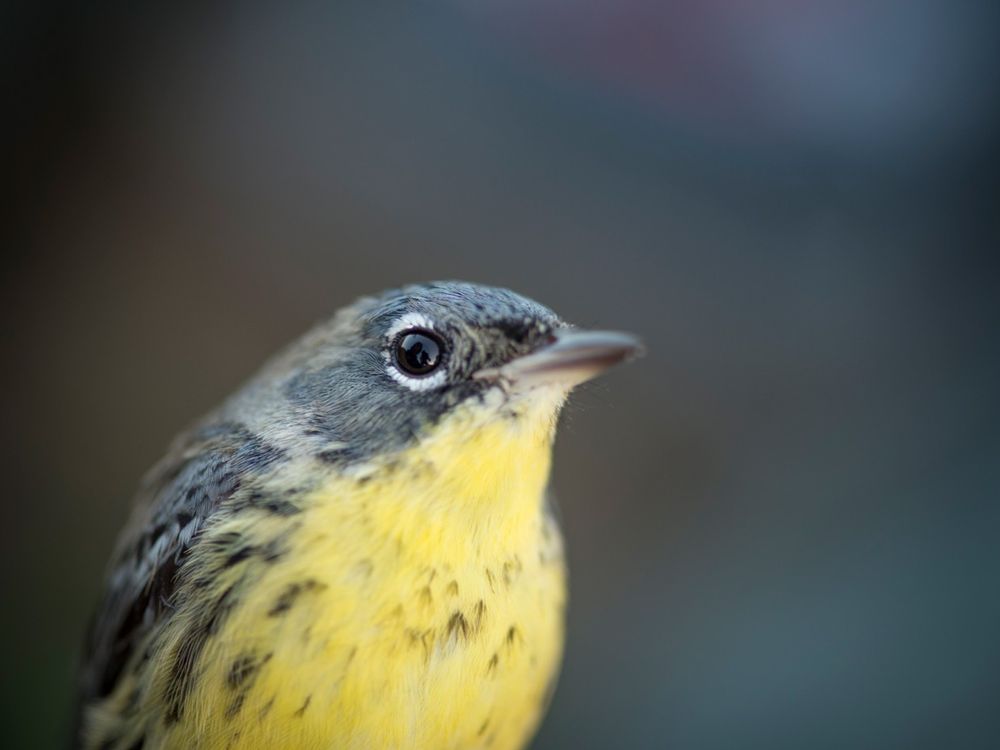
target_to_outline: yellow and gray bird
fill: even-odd
[[[146,478],[111,562],[104,597],[92,625],[82,674],[79,747],[112,750],[264,748],[467,750],[520,748],[529,742],[549,702],[561,660],[567,578],[560,533],[546,498],[553,438],[560,409],[573,386],[638,353],[638,341],[627,334],[585,331],[569,326],[544,306],[504,289],[450,281],[407,287],[360,300],[294,343],[226,402],[179,439]]]

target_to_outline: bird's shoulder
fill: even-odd
[[[267,471],[282,460],[283,452],[237,422],[216,421],[203,424],[177,438],[166,457],[149,472],[138,493],[131,517],[121,535],[108,572],[103,600],[92,622],[87,642],[82,675],[82,693],[87,701],[103,698],[113,691],[138,644],[169,611],[179,572],[199,534],[228,499],[249,481]]]

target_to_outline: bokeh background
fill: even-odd
[[[4,747],[58,747],[68,726],[74,656],[110,547],[139,478],[177,431],[219,401],[276,348],[360,294],[415,280],[459,278],[508,286],[545,302],[575,322],[640,332],[649,357],[584,389],[566,414],[554,464],[574,574],[568,652],[560,688],[534,748],[994,748],[1000,746],[1000,227],[997,174],[1000,5],[940,0],[820,0],[744,3],[725,0],[455,1],[397,3],[5,3],[1,23],[9,197],[4,202],[4,366],[0,724]]]

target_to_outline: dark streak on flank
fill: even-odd
[[[260,658],[253,654],[246,654],[239,657],[232,663],[228,672],[226,682],[228,687],[233,690],[243,687],[247,688],[251,686],[259,670],[273,655],[269,653]]]
[[[272,708],[274,704],[275,700],[275,696],[272,696],[264,706],[260,710],[258,714],[258,720],[262,722]]]
[[[229,568],[246,561],[256,554],[266,563],[273,563],[282,557],[286,551],[283,545],[284,535],[273,539],[262,545],[247,544],[230,553],[223,563],[223,568]],[[238,543],[239,537],[235,535],[226,535],[234,537]]]
[[[268,613],[268,617],[276,617],[285,613],[290,610],[300,595],[304,593],[319,591],[326,588],[326,585],[314,579],[308,579],[301,582],[296,582],[288,585],[275,601]]]
[[[261,546],[260,551],[261,559],[266,563],[272,563],[280,559],[287,552],[287,548],[283,544],[287,536],[287,531],[278,536]]]
[[[488,663],[487,674],[490,675],[494,674],[498,666],[499,658],[498,654],[495,652]]]
[[[253,553],[255,551],[253,545],[246,545],[237,550],[228,557],[223,566],[227,568],[233,566],[248,559]]]
[[[226,687],[237,692],[226,711],[226,718],[231,719],[240,712],[261,669],[271,658],[274,654],[265,654],[262,658],[254,654],[243,654],[232,663],[226,676]]]
[[[306,697],[304,702],[301,707],[294,712],[293,717],[302,717],[309,706],[311,701],[311,694]]]
[[[241,710],[247,696],[247,691],[241,691],[235,696],[225,712],[225,719],[233,719]]]

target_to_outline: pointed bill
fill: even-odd
[[[631,334],[616,332],[565,329],[556,332],[554,340],[529,354],[519,357],[500,367],[481,370],[474,375],[475,379],[504,381],[517,388],[530,388],[543,385],[557,385],[568,389],[594,377],[616,364],[627,361],[641,355],[643,351],[640,341]]]

